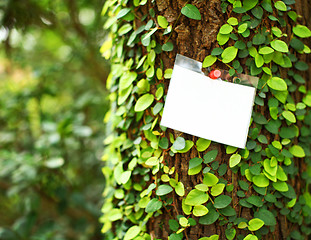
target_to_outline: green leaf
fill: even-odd
[[[264,47],[263,47],[259,50],[259,54],[265,55],[266,54],[270,54],[274,52],[275,51],[271,48],[266,46]]]
[[[257,5],[258,1],[259,0],[243,0],[243,8],[247,11],[253,8]]]
[[[184,196],[185,194],[184,184],[182,182],[178,182],[176,186],[175,185],[175,190],[176,194],[180,196]]]
[[[169,226],[172,231],[176,232],[179,228],[179,224],[176,220],[172,219],[169,219]]]
[[[217,221],[217,220],[219,217],[219,213],[215,210],[213,209],[215,208],[209,208],[209,210],[208,214],[207,214],[199,219],[199,223],[203,225],[208,225],[212,224]]]
[[[189,223],[187,218],[183,217],[182,216],[179,220],[179,224],[183,227],[187,227]]]
[[[286,91],[287,89],[287,85],[285,81],[281,78],[277,77],[274,77],[270,78],[267,82],[268,86],[273,89],[279,91]]]
[[[200,164],[204,161],[200,158],[197,157],[192,159],[189,161],[189,169],[195,168],[196,167],[200,165],[202,165]]]
[[[185,204],[185,198],[183,198],[182,201],[182,208],[183,212],[187,215],[190,215],[191,214],[192,206]]]
[[[190,169],[189,167],[188,171],[188,175],[195,175],[199,173],[200,173],[200,172],[202,169],[202,165],[199,165],[195,167]]]
[[[217,196],[221,194],[224,190],[225,186],[226,185],[222,183],[218,183],[220,184],[214,185],[211,189],[211,195],[213,196]]]
[[[215,160],[218,154],[218,150],[216,149],[214,150],[212,150],[208,152],[203,156],[204,160],[204,164],[205,162],[206,164],[211,162]]]
[[[258,53],[255,57],[255,63],[257,67],[258,68],[262,67],[264,65],[264,61],[263,57],[259,54]]]
[[[296,118],[294,114],[292,112],[288,111],[283,111],[282,114],[283,117],[287,120],[292,123],[296,123]]]
[[[213,186],[217,184],[219,180],[214,174],[210,173],[206,173],[204,176],[203,183],[208,186],[211,187],[209,186]]]
[[[167,19],[163,16],[159,15],[158,17],[157,15],[157,19],[159,26],[163,28],[167,28],[168,27],[168,23]]]
[[[141,229],[139,226],[133,226],[129,228],[124,237],[124,240],[129,240],[133,239],[140,233]]]
[[[226,154],[231,154],[235,152],[238,148],[237,147],[227,146],[226,149]]]
[[[249,234],[242,240],[258,240],[257,236],[250,234]]]
[[[232,61],[236,58],[238,51],[238,49],[236,47],[232,46],[231,47],[227,47],[223,52],[221,55],[223,63],[228,63]]]
[[[233,26],[238,25],[238,19],[234,17],[230,17],[227,21],[229,24]]]
[[[205,68],[211,66],[217,61],[217,57],[210,55],[206,57],[204,58],[206,59],[204,59],[202,67]]]
[[[226,35],[219,33],[217,35],[217,40],[219,44],[220,45],[224,45],[230,38],[230,34],[224,34]]]
[[[245,32],[248,27],[248,24],[246,23],[241,24],[238,28],[238,33],[242,34],[243,33]]]
[[[255,212],[255,217],[260,219],[265,222],[263,223],[268,226],[275,226],[277,222],[276,223],[276,219],[272,212],[271,212],[268,210],[264,209],[260,209],[256,214]]]
[[[211,140],[203,139],[204,138],[199,138],[196,143],[197,150],[200,152],[204,151],[210,146],[211,142]]]
[[[173,191],[173,188],[171,186],[167,185],[160,185],[156,191],[156,195],[161,196],[165,195]]]
[[[306,26],[300,25],[299,24],[297,25],[294,27],[293,26],[293,30],[294,34],[298,36],[298,37],[305,38],[311,37],[311,33],[310,28],[309,30]]]
[[[195,185],[195,188],[201,191],[206,192],[207,192],[209,188],[208,187],[207,185],[203,184],[199,184]]]
[[[198,217],[206,215],[209,211],[205,206],[201,205],[196,205],[198,206],[194,206],[193,212],[194,216]]]
[[[177,151],[180,153],[186,153],[187,152],[193,147],[194,143],[190,140],[186,140],[186,144],[184,149],[180,150]]]
[[[128,14],[131,10],[130,8],[124,8],[120,10],[116,17],[118,19],[119,19],[123,17]]]
[[[230,197],[226,195],[221,195],[217,197],[216,197],[214,201],[214,207],[218,209],[221,209],[226,207],[230,204],[232,200],[231,197]]]
[[[200,205],[208,201],[209,197],[207,193],[198,190],[196,189],[192,189],[188,194],[185,200],[185,204],[192,206],[195,206]]]
[[[153,95],[148,93],[149,94],[145,94],[138,99],[136,103],[134,108],[135,112],[139,112],[143,111],[149,107],[153,102],[154,101],[154,97]]]
[[[182,137],[177,137],[175,141],[176,142],[174,142],[172,147],[176,150],[181,150],[185,148],[186,144],[186,142],[184,138]]]
[[[224,34],[230,34],[232,32],[233,28],[232,26],[228,24],[223,24],[225,25],[222,25],[219,31],[219,33]]]
[[[162,208],[162,202],[155,198],[153,198],[147,205],[145,209],[146,212],[148,213],[152,213]]]
[[[301,146],[297,145],[293,145],[289,150],[289,151],[293,156],[301,158],[305,157],[305,153],[303,148]]]
[[[229,161],[229,165],[231,169],[232,168],[239,164],[241,160],[241,155],[237,154],[234,154],[230,157]]]
[[[253,176],[252,180],[255,185],[259,187],[265,187],[269,186],[269,181],[263,174],[259,174],[261,175]]]
[[[227,228],[225,231],[226,238],[229,240],[233,240],[236,234],[236,230],[233,228]]]
[[[275,40],[269,43],[271,44],[269,45],[273,46],[271,47],[277,51],[287,53],[289,50],[287,45],[284,41],[280,40]]]
[[[260,229],[264,224],[264,223],[261,219],[257,218],[253,218],[255,219],[251,219],[248,224],[249,225],[248,228],[250,231],[256,231]]]
[[[159,164],[159,159],[156,157],[150,157],[145,163],[146,165],[151,166],[157,166],[155,165]]]
[[[131,171],[126,171],[122,173],[120,179],[120,183],[124,184],[127,183],[131,176],[132,171],[131,173]]]
[[[191,4],[187,4],[186,6],[182,8],[181,13],[187,17],[195,20],[201,20],[201,15],[198,9],[198,8]]]
[[[167,51],[168,52],[173,50],[174,48],[174,46],[172,42],[168,42],[162,45],[162,49],[163,51]]]
[[[274,7],[275,5],[275,8],[281,11],[287,11],[287,8],[284,2],[280,1],[276,1],[278,2],[275,2]]]

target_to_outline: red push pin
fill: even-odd
[[[219,70],[213,70],[209,73],[209,77],[212,79],[216,79],[220,77],[221,75],[221,71]]]

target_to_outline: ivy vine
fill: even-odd
[[[182,215],[173,216],[169,221],[170,233],[169,239],[176,240],[185,238],[185,230],[197,224],[208,225],[215,223],[226,226],[225,235],[227,239],[238,239],[251,240],[262,239],[270,232],[274,232],[278,214],[287,215],[287,220],[298,225],[287,237],[294,239],[305,239],[311,232],[311,196],[308,190],[311,176],[311,153],[310,149],[311,135],[311,91],[307,89],[307,83],[302,72],[308,70],[308,64],[302,60],[304,54],[309,54],[311,50],[303,41],[311,36],[311,31],[305,26],[298,23],[300,17],[292,8],[293,0],[274,1],[268,0],[221,0],[222,11],[230,16],[225,24],[220,27],[217,37],[218,47],[210,50],[210,55],[206,56],[203,63],[204,69],[218,63],[229,69],[229,75],[234,76],[240,72],[260,77],[246,150],[226,146],[226,152],[229,156],[228,164],[220,164],[216,161],[218,150],[210,150],[211,140],[199,139],[195,142],[179,136],[175,139],[174,135],[159,125],[164,104],[165,92],[164,82],[170,79],[173,70],[155,64],[161,51],[172,51],[174,46],[170,39],[175,22],[171,23],[163,16],[156,16],[153,9],[149,8],[149,15],[137,16],[137,10],[147,4],[147,0],[107,0],[102,13],[108,16],[105,26],[111,32],[101,49],[103,56],[112,60],[111,72],[107,81],[107,87],[110,91],[111,110],[105,118],[110,134],[104,142],[107,146],[103,158],[106,163],[103,172],[107,180],[107,186],[104,193],[105,203],[102,209],[103,233],[110,239],[152,239],[145,226],[150,218],[163,214],[169,209],[174,209],[173,194],[182,199]],[[203,174],[203,181],[190,190],[186,190],[174,167],[168,168],[164,153],[172,155],[186,153],[193,148],[197,149],[198,157],[189,159],[188,176]],[[235,186],[223,178],[227,171],[244,176],[238,183],[237,195],[241,207],[252,209],[253,219],[246,219],[238,215],[233,205],[231,194]],[[179,13],[195,21],[200,21],[202,17],[199,9],[188,1]],[[299,176],[304,182],[303,192],[296,193],[292,181]],[[155,40],[155,32],[166,37],[166,42],[162,45]],[[201,237],[200,240],[219,240],[219,235]],[[264,105],[269,112],[268,120],[260,111]],[[292,27],[289,35],[285,32],[288,21]],[[245,234],[236,235],[238,229],[243,229]],[[246,196],[250,188],[255,193],[250,196]],[[292,98],[292,92],[296,92],[298,97]],[[305,169],[298,169],[303,165]]]

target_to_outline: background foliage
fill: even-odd
[[[0,1],[0,36],[2,43],[0,51],[0,203],[0,239],[6,240],[31,239],[101,239],[98,219],[102,202],[101,196],[104,186],[100,161],[103,137],[102,121],[107,107],[103,85],[105,81],[107,67],[98,52],[103,33],[99,31],[102,24],[100,13],[103,1],[37,1],[27,0],[19,1],[11,0],[9,1]]]

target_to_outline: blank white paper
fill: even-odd
[[[171,80],[169,86],[161,122],[161,125],[175,130],[220,143],[240,148],[245,148],[255,95],[256,88],[232,83],[218,80],[214,80],[210,78],[198,73],[179,66],[175,64]]]

